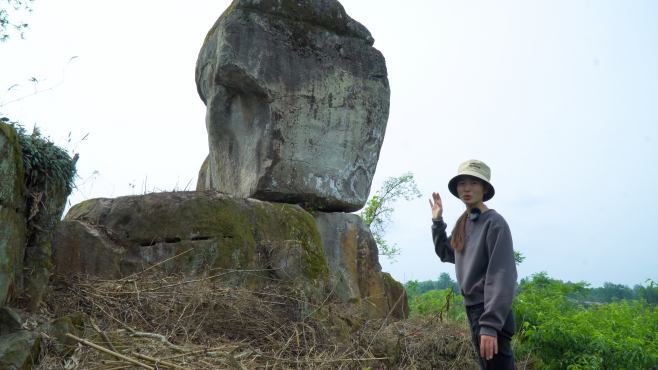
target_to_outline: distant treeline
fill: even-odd
[[[440,274],[439,278],[435,281],[430,280],[424,281],[411,280],[405,283],[405,288],[409,297],[422,294],[432,290],[444,290],[448,288],[452,288],[455,294],[459,294],[459,289],[456,281],[452,280],[449,274],[444,272]]]
[[[584,282],[573,283],[569,282],[561,282],[566,285],[576,287],[569,297],[585,304],[592,303],[609,303],[624,300],[643,300],[652,305],[658,305],[658,291],[655,287],[656,283],[648,279],[647,286],[636,284],[631,288],[625,285],[606,282],[600,287],[591,288],[588,283]],[[452,288],[455,294],[459,294],[459,289],[457,283],[451,278],[449,274],[444,272],[440,274],[439,278],[435,281],[431,280],[423,281],[411,280],[406,283],[405,287],[410,298],[434,290],[444,290],[448,288]],[[528,278],[523,278],[518,286],[522,287],[530,279]]]

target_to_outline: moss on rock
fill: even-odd
[[[26,223],[24,193],[25,195],[23,162],[17,134],[12,126],[0,122],[0,305],[4,304],[10,297],[12,291],[21,290],[15,285],[21,281],[20,277],[23,253],[26,241]]]
[[[332,299],[354,308],[362,317],[405,317],[408,311],[403,286],[381,270],[371,235],[358,216],[347,214],[311,214],[297,205],[236,198],[214,191],[198,192],[174,192],[85,201],[72,208],[59,229],[54,247],[58,273],[66,271],[91,274],[105,278],[116,278],[134,273],[155,265],[166,273],[182,273],[190,275],[220,275],[236,285],[257,288],[283,283],[300,290],[304,296],[303,306],[324,301],[330,290]],[[338,295],[337,279],[345,278],[349,294]],[[335,323],[337,331],[344,330],[342,318]],[[326,218],[336,218],[335,222],[319,221]]]
[[[21,212],[24,208],[24,175],[23,161],[17,134],[14,128],[7,124],[0,122],[0,206],[12,209],[16,212]]]
[[[322,241],[313,216],[298,206],[280,203],[258,202],[261,206],[257,213],[259,229],[268,231],[262,236],[275,235],[281,240],[292,239],[298,241],[303,250],[302,256],[303,260],[303,273],[306,278],[323,280],[328,278],[328,269],[327,262],[322,247]]]
[[[82,314],[79,311],[65,316],[61,317],[39,327],[38,331],[45,333],[50,337],[56,339],[49,346],[51,350],[61,356],[70,356],[77,346],[78,342],[71,338],[65,335],[70,333],[79,337],[83,331],[84,327]]]
[[[62,181],[50,183],[42,188],[30,188],[31,193],[27,204],[30,210],[27,225],[27,241],[23,263],[23,300],[31,310],[36,310],[42,299],[48,287],[48,281],[53,270],[51,241],[55,227],[59,223],[66,204],[66,200],[71,191],[68,183]]]
[[[71,208],[65,219],[69,222],[78,221],[99,229],[99,239],[104,232],[116,246],[125,249],[121,264],[108,261],[106,272],[111,275],[125,275],[168,259],[161,267],[167,270],[198,274],[211,269],[235,270],[235,276],[240,274],[238,270],[250,270],[249,274],[245,274],[239,278],[264,282],[276,276],[271,258],[277,251],[285,249],[284,262],[299,265],[300,276],[290,277],[308,282],[318,282],[325,285],[328,275],[328,269],[319,234],[313,217],[297,205],[263,202],[250,199],[237,199],[215,192],[175,192],[85,201]],[[56,258],[64,264],[68,255],[78,256],[77,260],[82,261],[86,250],[78,242],[65,245],[56,245]],[[70,240],[76,236],[66,236],[63,240]],[[111,271],[120,265],[122,271]],[[101,266],[95,266],[95,271],[103,270]],[[93,245],[108,244],[107,240]],[[74,232],[81,228],[69,228]]]
[[[0,337],[0,368],[5,369],[26,370],[31,369],[33,364],[37,363],[39,357],[41,345],[41,336],[37,333],[22,330],[11,334]]]

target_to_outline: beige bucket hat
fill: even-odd
[[[473,176],[485,182],[490,188],[488,192],[484,194],[483,201],[488,201],[494,196],[495,190],[493,186],[490,182],[491,174],[490,168],[482,161],[472,159],[464,162],[458,167],[458,174],[449,181],[448,187],[451,193],[456,197],[458,197],[457,184],[460,177],[465,176]]]

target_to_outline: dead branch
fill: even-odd
[[[78,337],[70,333],[67,333],[66,336],[77,341],[82,344],[95,349],[102,352],[113,356],[120,359],[124,360],[133,364],[149,370],[154,370],[155,368],[148,365],[140,362],[134,359],[103,347],[98,345],[94,343]]]

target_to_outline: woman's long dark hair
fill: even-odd
[[[465,211],[458,219],[452,231],[451,236],[451,245],[454,250],[461,253],[464,248],[464,242],[466,221],[468,216],[468,211]]]

